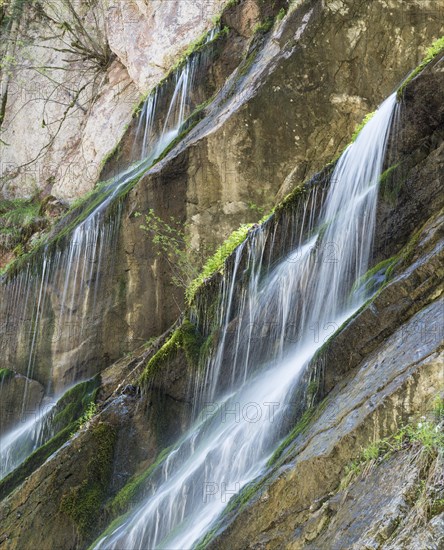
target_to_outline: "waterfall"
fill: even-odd
[[[304,370],[325,339],[362,305],[368,297],[362,290],[353,293],[353,283],[367,271],[372,244],[379,182],[397,97],[393,94],[383,104],[340,158],[324,195],[314,187],[305,200],[294,236],[294,249],[276,265],[267,265],[263,232],[260,228],[236,252],[230,274],[223,283],[219,344],[207,364],[199,399],[208,402],[193,426],[150,476],[147,487],[148,497],[110,533],[98,540],[95,549],[191,548],[206,534],[223,511],[229,499],[248,483],[264,472],[268,460],[294,416],[293,403]],[[238,288],[237,279],[249,272],[248,284]]]
[[[52,335],[48,352],[61,357],[59,364],[51,364],[51,383],[45,390],[46,395],[61,395],[73,384],[94,374],[72,360],[76,350],[94,348],[95,330],[101,323],[101,305],[109,298],[102,273],[112,278],[115,252],[123,205],[117,200],[141,176],[150,168],[155,160],[180,133],[193,108],[191,94],[196,75],[209,61],[208,53],[204,50],[189,56],[173,76],[172,93],[168,95],[170,86],[159,86],[147,97],[142,106],[132,148],[133,163],[109,181],[102,184],[86,206],[87,213],[58,246],[46,245],[41,254],[12,276],[3,281],[6,299],[0,306],[0,313],[4,321],[3,343],[5,364],[16,365],[19,346],[27,351],[24,368],[27,380],[38,377],[48,358],[42,358],[42,341],[47,333]],[[38,411],[28,409],[29,386],[26,382],[22,402],[21,420],[16,427],[0,437],[0,479],[12,471],[34,451],[55,435],[51,420],[54,405],[45,407]],[[214,40],[218,31],[217,27],[208,33],[204,45]],[[166,116],[161,114],[166,104]]]
[[[89,407],[93,404],[99,382],[98,376],[71,386],[58,396],[53,398],[45,397],[42,403],[37,410],[27,412],[13,429],[0,437],[0,481],[24,462],[31,454],[53,438],[57,438],[59,446],[64,443],[82,422],[83,415],[87,413]],[[58,446],[53,444],[37,457],[34,457],[34,465],[40,465]]]
[[[69,384],[93,374],[73,361],[77,351],[84,349],[87,358],[101,321],[102,304],[110,300],[103,275],[108,280],[112,278],[122,207],[119,199],[152,165],[155,160],[180,133],[193,107],[191,93],[196,75],[208,62],[207,53],[203,50],[189,57],[165,84],[156,88],[142,104],[132,149],[133,163],[109,181],[100,185],[85,206],[75,226],[56,244],[47,245],[14,275],[5,277],[3,281],[5,299],[0,305],[0,314],[4,322],[3,344],[5,365],[21,365],[21,371],[30,379],[37,376],[45,361],[41,359],[45,336],[50,335],[48,352],[60,357],[58,364],[51,366],[53,387],[44,388],[47,393],[60,393]],[[208,33],[205,44],[215,39],[217,29]],[[23,400],[23,416],[27,413],[27,388]],[[24,358],[22,350],[27,350]]]
[[[17,468],[29,455],[54,435],[51,426],[52,414],[56,403],[52,403],[42,408],[36,415],[20,425],[6,435],[0,438],[0,480],[7,476],[11,472]]]

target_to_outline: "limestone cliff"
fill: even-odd
[[[139,1],[102,3],[81,2],[73,13],[65,1],[61,12],[46,4],[13,2],[1,11],[6,21],[8,68],[2,63],[2,136],[3,194],[9,199],[39,192],[32,205],[32,220],[0,212],[11,229],[25,219],[32,228],[19,239],[23,250],[7,251],[17,257],[1,280],[0,435],[54,399],[57,393],[76,383],[49,412],[53,427],[46,439],[0,482],[0,548],[85,548],[120,524],[151,492],[151,477],[195,419],[199,385],[206,386],[203,365],[223,337],[228,351],[220,362],[220,394],[229,386],[241,319],[236,314],[253,277],[262,278],[249,263],[252,243],[261,235],[264,256],[272,267],[292,250],[299,225],[319,212],[317,203],[302,207],[308,192],[327,193],[334,164],[361,120],[398,87],[399,114],[392,132],[379,189],[371,268],[359,283],[374,291],[371,298],[326,340],[307,367],[295,396],[297,406],[267,467],[231,500],[198,545],[202,548],[425,548],[440,549],[444,543],[442,402],[444,397],[443,198],[441,181],[443,165],[444,90],[442,41],[400,89],[401,82],[421,61],[429,45],[443,34],[442,2],[302,0],[265,5],[259,0],[228,2]],[[176,139],[142,172],[138,172],[104,216],[104,228],[83,264],[78,259],[73,280],[64,278],[68,258],[76,257],[75,231],[106,195],[97,180],[111,181],[135,161],[134,150],[143,121],[143,95],[157,86],[160,115],[167,115],[179,72],[169,69],[201,54],[205,56],[188,101],[190,114]],[[180,224],[186,253],[202,260],[242,223],[253,222],[273,208],[262,224],[240,233],[241,246],[197,282],[192,292],[176,285],[168,257],[159,256],[158,243],[140,228],[142,216],[153,210],[160,219]],[[93,68],[85,60],[86,51],[71,41],[67,52],[62,52],[73,22],[93,36]],[[41,96],[30,99],[28,87],[42,89],[50,79],[48,94],[63,93],[60,101]],[[216,24],[215,41],[200,40],[180,59],[187,46]],[[92,193],[65,213],[64,202],[93,189]],[[229,287],[234,305],[228,314],[222,307]],[[216,320],[225,314],[227,330],[223,335]],[[47,35],[48,21],[60,30],[59,36]],[[235,265],[238,272],[229,286],[226,279]],[[268,337],[263,326],[257,338]]]

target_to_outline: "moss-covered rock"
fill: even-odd
[[[0,499],[3,498],[19,485],[49,457],[67,441],[81,426],[87,418],[91,419],[91,405],[95,404],[95,399],[100,383],[100,377],[98,376],[90,380],[78,384],[66,392],[56,405],[51,415],[48,425],[45,429],[48,434],[53,434],[51,438],[38,448],[21,464],[12,472],[0,481]]]
[[[63,496],[60,503],[60,511],[71,519],[76,525],[81,538],[88,536],[97,525],[97,519],[105,502],[113,470],[113,461],[116,433],[112,426],[102,422],[92,427],[92,436],[95,449],[86,467],[86,476],[80,485],[70,488]]]
[[[167,448],[162,451],[154,462],[143,472],[132,477],[110,502],[106,506],[107,512],[113,520],[117,517],[129,511],[135,504],[141,500],[146,490],[146,481],[157,467],[161,464],[168,455],[172,448]]]
[[[144,371],[138,382],[143,386],[149,386],[154,379],[162,376],[162,367],[170,367],[178,357],[185,360],[185,365],[181,366],[195,371],[198,367],[200,351],[203,341],[202,337],[197,330],[195,326],[186,318],[161,348],[148,362]]]

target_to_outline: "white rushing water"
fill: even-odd
[[[54,409],[55,403],[52,403],[38,411],[37,410],[35,415],[24,422],[10,432],[0,438],[0,480],[4,478],[18,466],[35,450],[39,447],[52,436],[51,425],[52,413]]]
[[[200,402],[209,402],[194,425],[151,476],[147,486],[148,496],[120,526],[97,542],[95,549],[138,549],[155,548],[184,549],[193,547],[222,513],[230,497],[263,472],[269,458],[293,418],[293,399],[305,368],[321,344],[369,297],[362,293],[352,294],[353,283],[367,270],[372,243],[379,182],[396,101],[395,95],[387,99],[338,161],[325,196],[315,188],[310,193],[303,208],[293,251],[263,277],[264,236],[260,229],[237,250],[230,278],[226,277],[223,288],[223,306],[220,321],[222,332],[218,346],[206,368],[203,385],[199,392]],[[249,270],[249,283],[240,292],[235,285],[243,270]],[[247,268],[240,266],[243,253],[248,255]],[[225,388],[225,396],[220,396],[220,387]],[[232,330],[234,314],[238,320]]]

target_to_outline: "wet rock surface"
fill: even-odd
[[[154,211],[187,222],[194,248],[217,245],[238,223],[257,219],[257,206],[267,208],[333,158],[349,140],[354,125],[391,91],[416,60],[420,49],[441,31],[442,23],[428,13],[424,3],[413,2],[409,10],[399,1],[351,2],[298,2],[270,34],[253,37],[250,52],[203,119],[168,156],[152,169],[130,193],[122,208],[122,225],[117,237],[113,271],[105,272],[101,310],[94,319],[85,318],[91,336],[74,349],[53,350],[53,320],[45,318],[40,336],[43,342],[27,407],[38,408],[49,382],[62,386],[74,371],[86,377],[101,371],[98,413],[29,476],[20,480],[0,505],[0,549],[43,548],[85,548],[113,517],[108,506],[132,477],[145,472],[162,450],[186,431],[193,413],[188,390],[196,372],[183,347],[169,356],[146,388],[141,388],[140,377],[173,330],[151,346],[142,345],[150,336],[160,334],[175,321],[183,306],[183,291],[173,286],[165,259],[159,258],[150,241],[141,234],[137,212]],[[440,548],[444,519],[440,512],[415,525],[405,520],[416,506],[412,493],[424,477],[424,468],[408,468],[409,450],[403,450],[345,489],[340,488],[346,465],[371,441],[385,437],[425,413],[444,386],[443,353],[443,198],[440,184],[443,157],[442,128],[444,119],[442,70],[439,60],[405,89],[398,150],[391,150],[390,166],[401,165],[381,186],[373,264],[394,256],[393,268],[382,290],[328,342],[318,357],[323,375],[319,398],[327,398],[307,430],[290,443],[268,474],[262,489],[244,506],[229,513],[209,548]],[[15,374],[1,382],[1,430],[7,430],[18,417],[25,378]],[[244,2],[240,19],[231,16],[239,43],[232,47],[239,56],[260,14],[257,2]],[[118,54],[137,74],[141,59],[131,58],[120,43]],[[50,198],[45,207],[48,215],[57,215],[63,205]],[[60,308],[60,295],[50,288],[47,295],[55,312]],[[231,68],[217,66],[214,81],[224,81]],[[275,232],[282,252],[289,237],[284,230]],[[21,349],[17,370],[26,373],[26,350]],[[10,367],[11,359],[6,345],[1,361]],[[115,69],[125,82],[128,76],[115,60]],[[217,292],[219,285],[209,282],[208,293]],[[313,184],[325,185],[322,174]],[[427,464],[428,472],[441,465]],[[298,199],[286,209],[297,209]]]

